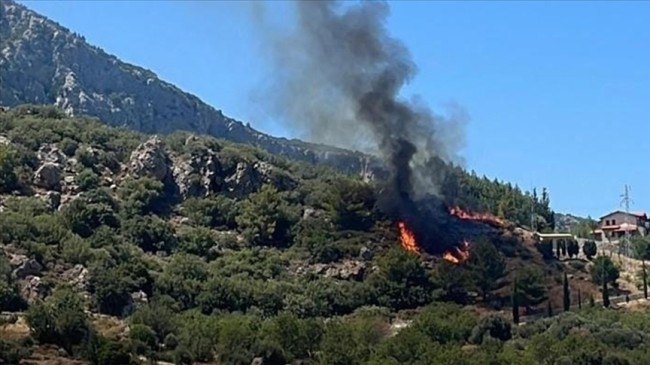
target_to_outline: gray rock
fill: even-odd
[[[10,261],[10,265],[13,267],[18,267],[22,265],[30,259],[26,256],[21,254],[8,254]]]
[[[310,207],[306,207],[303,212],[302,219],[317,219],[321,218],[325,215],[325,211],[321,209],[317,209]]]
[[[366,264],[362,262],[358,261],[343,261],[345,262],[332,264],[326,271],[324,275],[328,277],[344,280],[361,280],[365,273],[366,268]]]
[[[61,195],[59,192],[53,191],[48,191],[43,197],[43,199],[49,209],[53,211],[57,210],[61,203]]]
[[[84,291],[88,290],[89,282],[89,272],[82,264],[77,264],[72,268],[63,272],[62,276],[68,283],[80,291]]]
[[[67,157],[56,145],[52,144],[44,144],[38,149],[37,155],[38,159],[43,163],[49,162],[50,163],[55,163],[60,165],[66,163]]]
[[[48,295],[50,290],[49,286],[42,281],[40,277],[36,276],[29,276],[26,280],[22,280],[18,282],[20,292],[22,297],[27,303],[31,304],[39,300],[43,300]]]
[[[249,164],[244,162],[239,162],[236,167],[235,172],[224,179],[227,191],[232,195],[236,197],[242,197],[258,190],[262,184],[262,179],[258,172]]]
[[[24,262],[13,272],[14,276],[20,279],[24,279],[28,276],[34,275],[38,275],[43,269],[42,265],[34,259],[29,259]]]
[[[219,191],[223,182],[221,178],[221,165],[219,161],[217,153],[211,149],[210,148],[193,150],[189,156],[182,156],[174,160],[173,176],[180,192],[184,197],[193,196],[204,196]],[[191,135],[186,141],[186,145],[193,143],[197,140]]]
[[[364,246],[360,250],[360,258],[366,261],[370,261],[371,260],[373,256],[373,252],[368,248]]]
[[[253,167],[261,177],[264,183],[270,184],[274,186],[280,190],[289,190],[293,189],[297,186],[297,182],[294,178],[283,171],[272,165],[266,162],[262,161],[257,161]]]
[[[0,145],[7,145],[11,144],[11,142],[7,137],[0,135]]]
[[[130,174],[140,177],[145,176],[151,177],[160,181],[164,181],[171,176],[170,165],[171,167],[171,161],[161,141],[157,136],[154,136],[138,146],[132,153],[130,157],[128,168]]]
[[[60,165],[56,163],[47,162],[40,166],[37,170],[34,175],[34,183],[35,185],[45,189],[52,190],[58,189],[60,184],[62,171]]]
[[[144,304],[148,303],[148,297],[146,293],[142,291],[138,291],[138,292],[131,293],[131,297],[134,303],[139,304]]]
[[[264,365],[264,359],[261,357],[257,357],[252,360],[251,365]]]

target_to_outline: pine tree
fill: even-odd
[[[518,295],[517,284],[517,280],[515,279],[513,283],[513,285],[511,297],[512,311],[513,323],[515,324],[519,324],[519,310]]]
[[[563,286],[563,301],[564,311],[569,311],[570,309],[570,294],[568,278],[568,277],[565,271],[564,275]]]
[[[648,297],[648,276],[645,269],[645,259],[643,262],[643,296],[647,301]]]
[[[553,311],[550,299],[547,302],[547,315],[549,318],[553,316]]]

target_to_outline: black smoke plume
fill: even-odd
[[[385,25],[389,10],[387,3],[373,1],[341,4],[333,1],[301,1],[294,3],[296,22],[285,30],[274,28],[268,24],[261,1],[255,3],[255,22],[261,29],[264,57],[270,61],[270,83],[261,95],[267,109],[300,136],[311,141],[372,153],[380,156],[389,169],[391,178],[381,195],[385,210],[396,218],[404,218],[417,232],[428,223],[423,222],[423,214],[416,201],[428,195],[437,193],[437,184],[441,171],[430,168],[432,159],[452,160],[457,161],[455,152],[460,146],[462,133],[458,132],[465,117],[460,108],[452,109],[451,117],[446,118],[435,114],[421,101],[404,99],[399,92],[413,77],[417,71],[408,50],[403,43],[389,35]]]

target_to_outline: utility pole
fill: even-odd
[[[621,202],[621,206],[624,206],[626,214],[625,219],[626,226],[625,231],[625,235],[623,245],[623,256],[631,257],[630,237],[629,230],[630,225],[629,220],[630,210],[629,212],[630,204],[632,201],[630,197],[630,188],[626,183],[625,187],[624,192],[621,196],[622,200]]]

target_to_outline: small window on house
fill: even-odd
[[[612,225],[616,225],[616,220],[613,219],[611,222]]]
[[[606,220],[605,223],[606,226],[609,226],[610,225],[610,221],[608,220]]]

